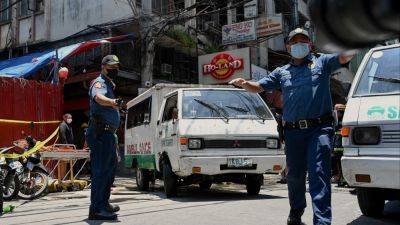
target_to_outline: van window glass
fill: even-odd
[[[183,118],[218,118],[224,115],[233,119],[273,119],[273,118],[260,96],[256,94],[238,90],[186,90],[183,95],[182,110]]]
[[[135,105],[128,109],[127,125],[127,129],[143,125],[148,118],[148,122],[151,122],[151,108],[152,102],[151,97],[150,97]],[[148,114],[148,116],[146,119],[146,114]]]
[[[162,121],[169,121],[173,119],[174,115],[174,109],[176,113],[177,107],[177,105],[178,95],[173,95],[167,99],[166,104],[164,109]]]
[[[400,93],[400,48],[398,47],[373,52],[367,64],[364,69],[357,87],[355,93],[356,96],[372,95],[377,94],[387,94]]]

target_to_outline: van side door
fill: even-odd
[[[164,104],[164,108],[162,109],[162,113],[160,116],[158,128],[158,137],[161,141],[161,146],[162,150],[168,153],[173,169],[178,165],[173,162],[177,162],[176,158],[178,141],[177,138],[177,131],[178,109],[178,95],[176,91],[174,93],[166,97]]]

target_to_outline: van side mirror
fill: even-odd
[[[160,125],[160,120],[158,120],[157,123],[157,125]]]

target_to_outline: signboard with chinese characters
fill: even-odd
[[[282,19],[282,14],[275,14],[277,15],[273,15],[266,17],[262,17],[257,20],[257,37],[260,38],[270,36],[275,34],[279,34],[283,32]]]
[[[250,21],[245,21],[243,22],[225,25],[222,28],[222,44],[224,45],[235,44],[243,42],[251,41],[256,40],[257,36],[256,35],[255,21],[253,20],[248,20]]]
[[[258,2],[257,0],[253,0],[245,4],[244,5],[244,18],[247,19],[253,18],[258,16]]]
[[[230,80],[240,77],[249,80],[251,79],[251,71],[250,52],[250,48],[244,48],[240,49],[199,56],[198,60],[199,76],[199,84],[227,84]]]

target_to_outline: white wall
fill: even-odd
[[[133,14],[126,0],[51,0],[51,10],[50,41],[58,40],[64,38],[87,28],[87,25],[95,25],[120,19],[127,18]]]
[[[19,44],[24,44],[31,40],[30,34],[31,35],[32,23],[32,18],[30,17],[27,18],[19,20]]]
[[[0,27],[0,49],[2,49],[6,47],[6,43],[9,42],[11,35],[10,24],[5,24]]]
[[[35,17],[35,37],[35,41],[45,40],[46,38],[46,31],[45,16],[46,15],[42,14]]]

